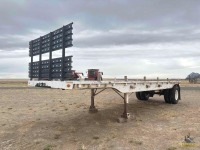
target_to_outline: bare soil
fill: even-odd
[[[123,113],[123,101],[113,90],[107,90],[95,97],[95,104],[99,111],[92,114],[87,111],[90,105],[90,90],[63,90],[44,88],[35,88],[27,87],[27,82],[24,80],[14,81],[0,80],[0,150],[81,150],[85,149],[92,150],[154,150],[183,150],[187,149],[196,150],[200,150],[200,85],[183,84],[181,93],[182,99],[177,105],[169,104],[165,104],[163,96],[155,96],[148,101],[138,101],[133,93],[130,97],[130,101],[128,107],[130,114],[133,116],[131,120],[125,123],[118,123],[117,118]],[[193,138],[195,143],[189,144],[184,143],[184,138],[189,132]]]

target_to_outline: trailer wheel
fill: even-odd
[[[172,104],[177,104],[180,98],[179,92],[180,94],[180,89],[178,85],[175,85],[170,91],[170,100]]]
[[[136,96],[138,100],[145,101],[147,101],[149,99],[150,95],[150,93],[148,92],[136,92]]]
[[[138,100],[142,100],[140,94],[140,92],[136,92],[136,96]]]
[[[166,89],[165,91],[164,89],[164,99],[166,103],[171,103],[170,96],[170,89]]]
[[[166,103],[175,104],[177,104],[180,98],[180,87],[177,85],[175,85],[172,89],[168,89],[164,90],[164,98]]]
[[[140,92],[140,96],[143,101],[147,101],[148,100],[150,96],[149,92]]]

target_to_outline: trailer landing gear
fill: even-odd
[[[123,97],[118,90],[113,89],[119,96],[123,98],[124,102],[124,110],[122,115],[118,118],[118,122],[121,123],[126,122],[131,118],[129,113],[128,112],[128,107],[129,97],[129,93],[124,93]],[[91,104],[89,110],[90,113],[97,113],[98,111],[98,110],[95,106],[94,102],[95,96],[99,94],[100,93],[106,89],[102,89],[101,91],[97,92],[97,89],[91,89]]]
[[[125,93],[124,96],[120,96],[124,99],[124,111],[120,118],[118,118],[118,122],[121,123],[127,122],[130,118],[130,114],[128,113],[128,109],[127,105],[129,100],[129,96],[128,93]]]
[[[97,113],[98,111],[99,110],[95,107],[94,103],[95,93],[95,89],[91,89],[91,105],[89,109],[89,112],[92,113]]]
[[[91,89],[91,105],[89,109],[89,112],[92,113],[97,113],[98,111],[98,110],[95,106],[94,102],[95,96],[102,92],[103,91],[107,89],[102,89],[101,91],[97,92],[97,89]]]

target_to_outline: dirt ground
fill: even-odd
[[[176,105],[164,103],[163,96],[156,96],[145,102],[137,100],[133,93],[130,97],[130,101],[128,107],[130,114],[135,117],[128,122],[124,123],[118,123],[117,118],[123,113],[123,100],[113,90],[107,90],[95,97],[95,106],[99,109],[98,113],[92,114],[87,111],[90,105],[90,90],[70,90],[72,91],[43,88],[33,88],[27,87],[27,82],[22,80],[14,80],[10,81],[4,80],[0,80],[0,150],[81,150],[85,149],[92,150],[177,150],[183,150],[187,149],[196,150],[200,150],[200,85],[196,85],[182,84],[182,100]],[[184,138],[189,132],[193,138],[195,143],[189,144],[184,143]]]

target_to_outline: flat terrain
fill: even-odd
[[[134,94],[130,95],[129,111],[133,118],[128,123],[118,123],[117,118],[122,114],[123,108],[123,101],[114,91],[110,90],[105,91],[96,97],[95,103],[100,112],[93,114],[89,113],[88,109],[90,105],[90,90],[75,90],[71,91],[45,88],[28,88],[25,80],[0,80],[0,150],[79,150],[87,149],[90,150],[152,150],[182,150],[187,149],[196,150],[200,150],[200,85],[182,84],[182,99],[177,105],[167,104],[163,101],[163,96],[156,96],[145,102],[137,100]],[[194,139],[194,144],[187,144],[183,143],[185,137],[189,132]]]

